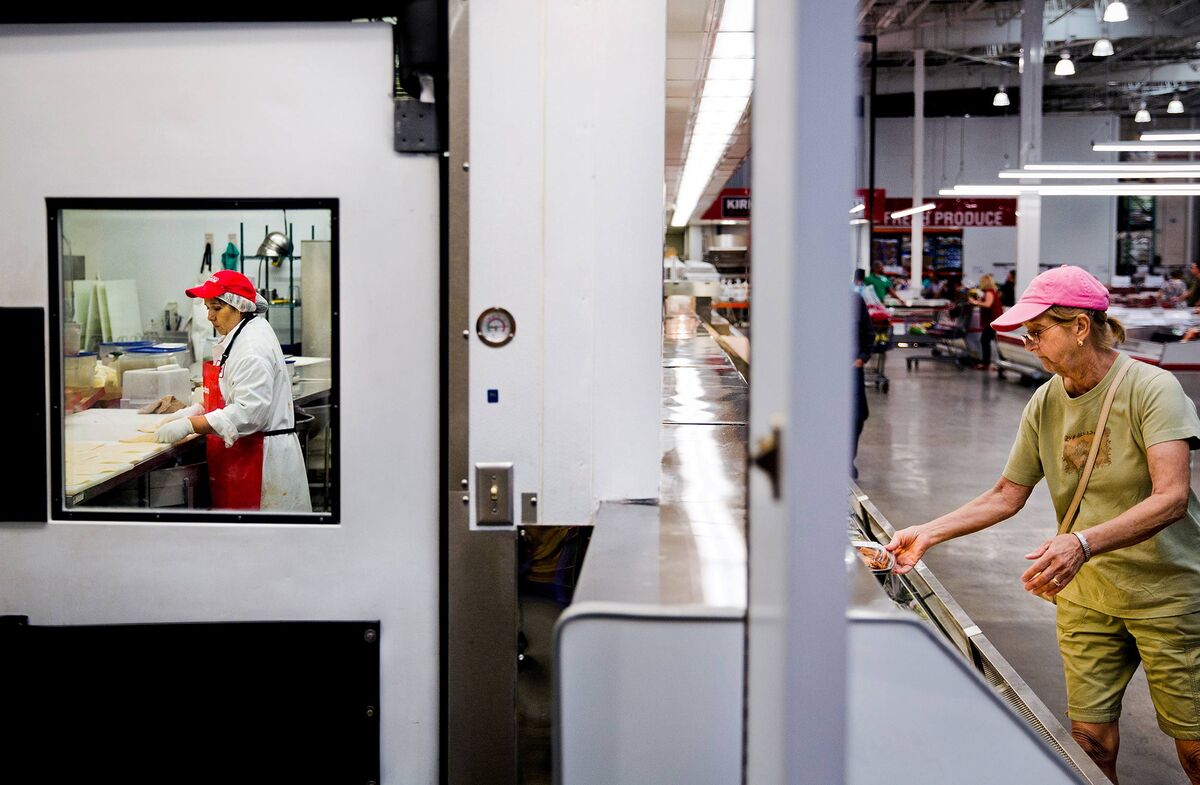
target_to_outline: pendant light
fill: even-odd
[[[1169,103],[1166,111],[1169,114],[1184,114],[1184,107],[1177,93],[1175,94]]]
[[[1147,109],[1145,101],[1141,101],[1140,106],[1134,117],[1134,123],[1147,123],[1151,122],[1151,115]]]
[[[1123,22],[1128,20],[1129,16],[1125,3],[1118,0],[1110,3],[1106,8],[1103,15],[1103,22]]]
[[[1010,105],[1010,100],[1006,92],[1005,86],[1001,85],[994,96],[992,104],[996,107],[1006,107]]]
[[[1056,76],[1071,76],[1076,73],[1074,64],[1072,62],[1069,50],[1062,52],[1060,59],[1056,65],[1054,72]]]
[[[1106,38],[1099,38],[1094,44],[1091,54],[1095,57],[1107,57],[1114,55],[1114,49],[1111,41]]]

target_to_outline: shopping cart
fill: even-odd
[[[872,346],[872,360],[864,367],[864,377],[866,386],[873,386],[876,390],[886,394],[889,388],[889,380],[885,374],[886,354],[892,347],[891,338],[891,314],[887,308],[879,305],[868,305],[868,311],[874,335],[874,342]]]
[[[922,314],[915,312],[903,315],[903,334],[894,334],[901,332],[893,322],[893,340],[896,345],[907,348],[929,348],[929,354],[906,356],[905,361],[908,372],[918,367],[921,361],[952,363],[961,372],[974,362],[966,340],[972,326],[975,308],[963,303],[953,307],[946,307]]]

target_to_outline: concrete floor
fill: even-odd
[[[1002,472],[1022,410],[1034,389],[975,370],[959,371],[949,364],[922,363],[917,371],[905,372],[904,350],[896,350],[888,360],[890,391],[885,395],[868,388],[870,414],[859,445],[859,484],[897,528],[930,520],[957,507],[992,485]],[[1054,532],[1055,518],[1049,496],[1042,482],[1019,515],[991,529],[943,544],[929,553],[925,562],[1048,707],[1069,727],[1062,667],[1057,647],[1053,606],[1024,592],[1019,579],[1028,562],[1022,557]],[[1122,785],[1165,785],[1188,782],[1177,761],[1173,742],[1158,729],[1143,673],[1139,670],[1125,694],[1118,772]],[[1199,486],[1193,461],[1193,488]]]

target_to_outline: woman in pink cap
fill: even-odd
[[[1172,374],[1113,350],[1124,337],[1124,327],[1107,315],[1108,291],[1094,276],[1079,267],[1063,266],[1035,277],[1014,307],[991,323],[998,332],[1025,327],[1024,344],[1055,375],[1035,392],[1026,407],[1007,463],[996,485],[958,509],[935,520],[898,531],[887,547],[895,554],[898,574],[910,571],[932,545],[1000,523],[1021,510],[1035,485],[1045,477],[1059,521],[1058,532],[1025,557],[1033,562],[1021,576],[1026,591],[1056,600],[1058,638],[1064,665],[1072,735],[1115,784],[1122,693],[1139,664],[1144,667],[1160,728],[1175,740],[1180,762],[1192,783],[1200,784],[1200,502],[1190,488],[1190,450],[1200,448],[1200,423],[1195,406]],[[1112,388],[1111,408],[1076,512],[1066,519],[1090,456],[1102,407]]]
[[[295,428],[290,378],[275,331],[262,317],[268,306],[245,275],[232,270],[219,270],[199,286],[185,291],[188,297],[204,298],[209,320],[221,336],[212,353],[220,361],[203,364],[204,404],[188,407],[166,418],[155,433],[158,442],[173,443],[194,433],[205,434],[210,484],[214,509],[312,512],[306,469]]]

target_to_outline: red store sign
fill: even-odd
[[[938,205],[934,210],[923,213],[923,226],[934,228],[1016,227],[1017,200],[1013,198],[965,199],[925,199]],[[892,218],[891,213],[913,207],[912,199],[887,198],[884,221],[876,226],[893,227],[912,227],[912,216]]]

